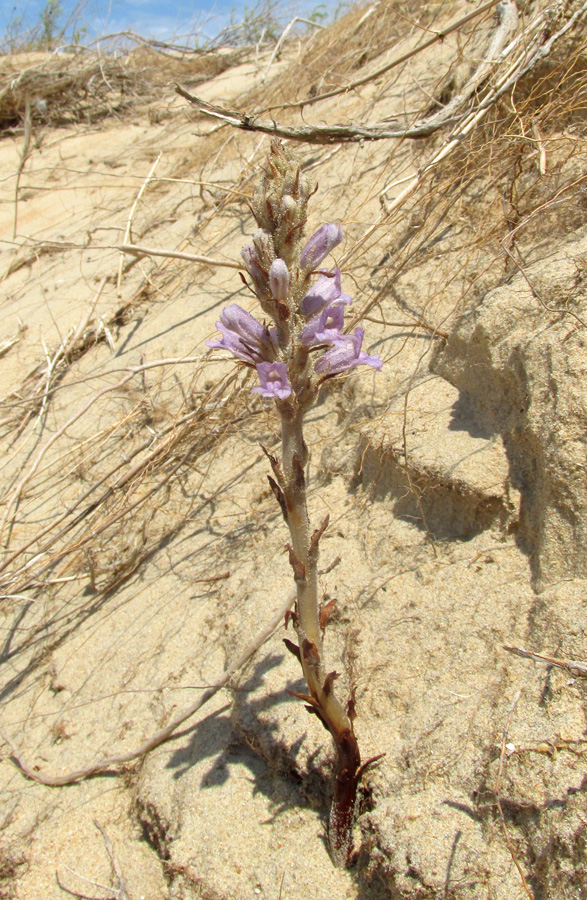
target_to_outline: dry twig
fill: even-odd
[[[158,164],[161,158],[161,153],[160,151],[140,189],[138,192],[129,214],[124,237],[123,245],[130,245],[132,241],[132,225],[134,214],[139,203],[149,184],[152,179]],[[121,286],[124,258],[124,251],[121,251],[121,255],[119,263],[117,282],[117,288],[118,296],[121,297]]]
[[[587,665],[576,661],[570,660],[569,661],[529,651],[522,648],[507,645],[503,645],[505,650],[521,657],[534,660],[552,666],[564,669],[570,673],[573,677],[587,678]]]
[[[511,856],[520,876],[524,890],[529,900],[535,900],[528,886],[526,878],[516,855],[506,824],[500,797],[503,768],[508,733],[515,710],[521,696],[521,690],[518,690],[512,702],[506,724],[503,733],[501,746],[499,767],[496,788],[496,801],[506,842]]]

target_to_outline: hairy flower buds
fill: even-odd
[[[301,253],[300,260],[300,264],[303,268],[311,270],[316,268],[337,245],[341,242],[343,235],[342,226],[333,223],[321,226],[308,241]]]
[[[278,140],[272,143],[261,183],[255,192],[251,206],[254,215],[259,227],[272,236],[276,256],[290,265],[299,252],[299,243],[307,218],[307,203],[314,189],[301,173],[299,161],[295,155]]]
[[[297,210],[297,203],[293,197],[289,194],[285,194],[282,198],[281,206],[284,214],[291,214]]]
[[[286,264],[283,260],[278,258],[274,260],[270,267],[269,280],[270,288],[273,299],[284,302],[287,298],[289,287],[290,277],[288,268]]]

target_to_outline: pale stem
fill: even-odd
[[[306,501],[305,479],[299,477],[305,467],[307,460],[307,450],[303,435],[303,424],[304,410],[298,410],[291,419],[286,414],[282,415],[282,448],[283,470],[285,481],[285,492],[288,503],[288,523],[294,552],[305,568],[305,579],[297,582],[297,612],[301,629],[305,637],[315,645],[321,656],[321,638],[318,614],[318,602],[317,561],[311,558],[309,553],[310,541],[310,527]]]
[[[329,839],[332,859],[337,866],[348,864],[352,849],[352,832],[357,785],[360,775],[360,756],[351,720],[334,694],[333,683],[336,673],[325,676],[318,602],[318,535],[312,538],[307,508],[307,501],[304,469],[307,461],[307,450],[303,435],[304,409],[281,409],[283,490],[294,557],[292,561],[297,589],[296,626],[300,648],[300,660],[314,708],[331,735],[337,748],[338,760],[330,818]]]

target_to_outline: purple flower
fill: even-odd
[[[271,265],[269,276],[270,288],[273,299],[280,301],[286,301],[289,288],[290,277],[288,268],[283,259],[276,258]]]
[[[255,364],[274,358],[276,351],[275,329],[270,331],[249,313],[235,303],[224,308],[216,325],[222,336],[222,341],[206,341],[207,346],[213,349],[224,349],[229,351],[238,358],[250,364]]]
[[[334,268],[332,276],[323,274],[317,280],[315,284],[302,299],[300,306],[303,315],[309,318],[319,313],[327,306],[331,306],[347,304],[351,304],[352,300],[350,296],[342,293],[341,286],[341,282],[340,269]]]
[[[260,386],[253,388],[252,392],[261,394],[261,396],[269,398],[284,400],[291,395],[292,389],[288,377],[286,364],[282,362],[261,362],[256,367],[259,376]]]
[[[344,323],[344,310],[343,306],[337,305],[327,307],[317,316],[311,319],[301,332],[300,339],[301,343],[307,347],[314,347],[323,344],[333,344],[344,340],[344,335],[340,333]]]
[[[323,225],[319,228],[309,240],[302,251],[300,258],[300,265],[306,269],[315,269],[335,247],[341,242],[343,235],[342,226],[332,223]]]
[[[317,361],[314,368],[317,373],[323,373],[327,375],[333,375],[353,368],[359,365],[368,365],[380,370],[383,364],[379,357],[369,355],[361,350],[364,333],[364,329],[356,328],[353,335],[345,335]]]

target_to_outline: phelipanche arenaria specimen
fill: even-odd
[[[281,458],[267,453],[273,471],[268,479],[290,533],[289,558],[295,579],[297,600],[291,617],[299,642],[284,641],[300,662],[307,685],[307,694],[298,694],[312,714],[316,715],[333,738],[337,753],[329,830],[330,853],[335,865],[345,866],[352,854],[352,832],[358,783],[364,770],[353,726],[354,700],[343,705],[335,693],[336,672],[327,670],[323,649],[323,635],[333,603],[320,608],[317,564],[320,540],[328,526],[328,517],[312,532],[307,509],[306,472],[308,453],[304,437],[304,418],[316,399],[321,384],[360,365],[381,369],[382,361],[362,350],[364,331],[358,327],[350,334],[344,332],[344,312],[352,299],[342,291],[340,270],[321,267],[330,253],[343,239],[341,224],[323,224],[308,240],[304,239],[308,202],[315,189],[301,172],[299,162],[289,149],[274,141],[250,207],[259,229],[242,254],[251,285],[266,319],[263,323],[235,303],[224,308],[216,325],[222,339],[208,342],[211,348],[226,350],[257,373],[258,385],[252,391],[273,402],[281,423]]]

